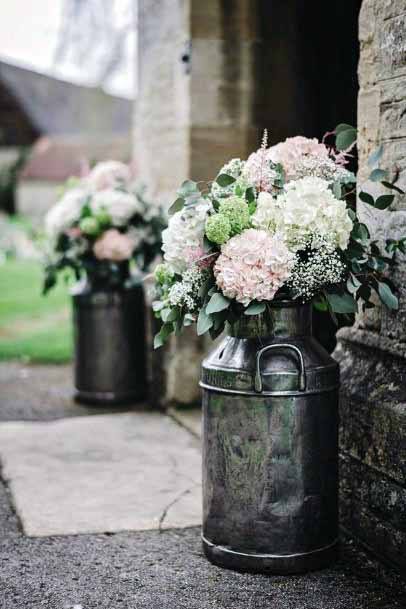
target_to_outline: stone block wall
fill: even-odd
[[[335,356],[341,362],[342,382],[341,421],[341,506],[342,524],[356,535],[382,559],[386,559],[406,573],[406,258],[402,257],[392,278],[399,288],[400,310],[392,313],[381,307],[372,314],[359,316],[354,327],[341,330]],[[366,179],[370,170],[367,165],[368,156],[378,145],[383,144],[383,155],[380,166],[391,171],[394,177],[394,167],[399,175],[398,186],[406,188],[406,0],[364,0],[359,19],[360,48],[358,118],[360,167],[359,176],[361,183]],[[374,238],[398,238],[406,235],[406,196],[398,195],[391,211],[377,211],[359,202],[359,214],[371,225]],[[376,195],[381,186],[374,185]],[[374,193],[370,182],[366,187]]]

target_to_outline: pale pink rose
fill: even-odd
[[[108,189],[112,189],[121,186],[128,188],[131,178],[131,172],[129,167],[125,164],[118,161],[109,160],[109,161],[101,162],[95,165],[86,178],[86,183],[92,190],[97,191]]]
[[[296,168],[305,156],[310,156],[321,160],[325,160],[329,158],[329,150],[325,144],[321,143],[315,138],[310,139],[302,136],[295,136],[271,147],[267,151],[267,159],[277,164],[280,163],[284,168],[286,176],[286,182],[296,178]]]
[[[267,230],[249,229],[231,239],[221,247],[221,253],[214,266],[214,271],[217,285],[225,296],[231,299],[235,299],[246,307],[252,300],[265,301],[271,301],[276,293],[283,285],[288,278],[296,259],[288,250],[284,243],[277,235],[272,236]]]
[[[134,242],[129,236],[121,233],[115,229],[109,229],[94,243],[93,250],[96,257],[100,260],[110,260],[115,262],[119,262],[130,258],[134,249]]]

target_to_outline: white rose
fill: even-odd
[[[88,197],[88,193],[84,190],[79,188],[75,188],[66,192],[66,194],[50,209],[45,218],[45,227],[48,235],[55,238],[69,228],[76,222],[79,220],[82,208]]]
[[[137,199],[134,195],[116,190],[108,189],[97,192],[93,194],[90,203],[91,211],[96,214],[102,211],[106,212],[111,218],[113,225],[118,226],[124,226],[129,220],[139,209],[139,204]]]
[[[95,165],[86,178],[86,182],[91,190],[100,191],[100,190],[109,189],[119,186],[128,187],[131,177],[130,169],[127,165],[121,162],[111,160],[109,161],[101,162]]]

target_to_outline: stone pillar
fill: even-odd
[[[379,555],[402,568],[406,567],[406,276],[406,260],[404,256],[392,278],[399,288],[400,310],[392,313],[381,307],[374,314],[361,316],[353,328],[342,329],[338,334],[339,340],[335,355],[341,364],[342,376],[341,430],[341,492],[342,523]],[[399,171],[399,187],[406,188],[406,0],[364,0],[361,10],[359,24],[360,45],[358,119],[359,138],[358,143],[360,167],[359,182],[365,180],[370,170],[367,166],[367,159],[372,150],[382,144],[384,152],[380,166],[392,171],[395,166]],[[359,202],[359,212],[373,228],[373,236],[377,238],[406,236],[406,196],[398,195],[391,211],[374,211]]]
[[[174,0],[169,4],[163,0],[139,0],[138,19],[139,42],[138,47],[139,82],[135,116],[135,163],[138,175],[148,186],[153,197],[168,205],[176,198],[175,191],[184,179],[191,178],[197,181],[212,180],[223,163],[233,157],[246,157],[259,143],[261,127],[257,127],[255,120],[257,100],[254,95],[255,66],[259,62],[256,10],[248,0],[211,0],[204,2],[197,0]],[[171,340],[169,348],[153,356],[153,371],[161,370],[158,401],[190,403],[199,400],[200,394],[198,384],[201,360],[206,350],[203,341],[196,338],[194,328],[189,328],[182,337]]]

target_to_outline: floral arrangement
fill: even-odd
[[[158,298],[153,305],[156,314],[162,321],[162,327],[155,339],[155,347],[161,346],[172,332],[180,332],[182,327],[197,322],[197,332],[200,336],[208,331],[213,339],[222,332],[226,322],[233,323],[242,315],[262,314],[274,299],[295,299],[299,302],[312,302],[316,308],[329,311],[333,316],[357,312],[359,302],[364,309],[374,306],[371,300],[374,293],[388,308],[397,309],[398,303],[394,288],[386,272],[395,262],[396,251],[406,252],[406,239],[381,243],[371,240],[368,227],[360,221],[354,210],[355,176],[348,168],[356,138],[356,129],[342,123],[321,142],[298,135],[268,148],[266,131],[260,149],[252,153],[247,160],[233,159],[222,167],[213,183],[200,188],[199,184],[189,180],[184,182],[178,192],[178,197],[169,211],[171,215],[168,228],[162,233],[164,260],[154,271]],[[376,199],[361,190],[360,199],[378,209],[384,209],[392,203],[394,194],[385,194]],[[374,167],[369,180],[382,182],[383,187],[402,192],[384,171]],[[381,151],[377,151],[369,161],[374,166],[379,162]],[[335,145],[326,144],[335,135]]]
[[[72,178],[68,181],[63,195],[47,214],[45,220],[45,229],[51,245],[51,254],[45,268],[44,293],[55,285],[58,272],[67,269],[72,269],[78,279],[84,272],[90,281],[106,287],[119,287],[129,280],[129,263],[134,260],[139,270],[146,271],[160,253],[161,232],[165,225],[161,208],[152,205],[144,198],[144,188],[133,188],[130,168],[121,162],[113,161],[99,162],[86,176],[80,179]]]

